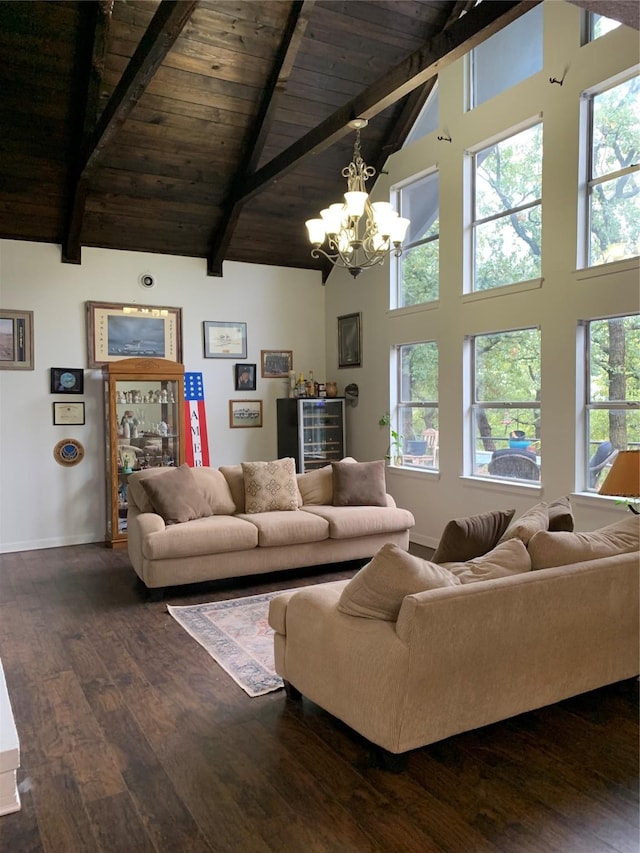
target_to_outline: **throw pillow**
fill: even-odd
[[[514,538],[501,543],[486,554],[466,562],[450,562],[442,565],[457,577],[462,584],[472,583],[490,579],[505,577],[531,571],[531,560],[524,542],[519,538]]]
[[[223,475],[229,486],[236,510],[239,514],[245,512],[245,501],[244,480],[242,466],[238,464],[227,466],[220,466],[219,470]]]
[[[301,503],[296,477],[295,460],[290,457],[268,462],[255,462],[241,463],[244,477],[244,488],[245,512],[249,514],[283,510],[297,510]]]
[[[331,505],[333,501],[333,478],[331,465],[328,465],[321,468],[297,475],[297,482],[303,505]]]
[[[348,615],[388,621],[396,621],[403,599],[408,595],[436,588],[459,585],[460,581],[449,571],[432,563],[409,554],[394,543],[386,543],[376,554],[370,562],[361,569],[343,589],[338,605],[339,610]]]
[[[591,532],[554,532],[542,531],[535,534],[531,539],[528,546],[533,569],[540,569],[571,564],[640,550],[640,516],[635,516],[630,513],[621,520]]]
[[[488,552],[496,545],[515,513],[515,508],[505,511],[492,511],[465,518],[454,519],[448,522],[443,532],[436,550],[432,558],[433,562],[440,564],[453,561],[462,562],[473,559]]]
[[[217,469],[206,466],[192,468],[192,473],[199,489],[210,507],[211,511],[215,515],[233,515],[236,511],[235,503],[228,483],[223,474]]]
[[[333,486],[333,506],[387,506],[386,492],[385,465],[384,460],[369,462],[348,462],[344,461],[332,462]]]
[[[539,531],[548,529],[549,521],[549,516],[546,502],[540,502],[528,510],[521,516],[509,525],[499,541],[502,542],[517,538],[521,540],[526,545],[534,534]]]
[[[574,529],[574,517],[569,495],[548,503],[549,525],[549,531],[561,531],[572,532]]]
[[[150,501],[155,512],[162,517],[167,525],[176,524],[212,515],[211,508],[199,488],[191,470],[188,465],[184,464],[177,468],[170,469],[157,476],[145,478],[140,481]]]

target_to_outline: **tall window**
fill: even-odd
[[[539,481],[541,464],[540,425],[540,355],[541,335],[537,327],[477,336],[471,339],[473,389],[472,414],[473,436],[473,457],[472,470],[475,475],[523,481]]]
[[[541,3],[486,40],[471,52],[471,108],[476,107],[542,69],[543,59],[543,4]]]
[[[408,135],[403,145],[405,147],[429,134],[438,128],[439,120],[439,90],[437,78],[432,86],[431,90],[423,107],[416,121]],[[424,85],[431,85],[431,81]]]
[[[614,20],[597,13],[591,12],[585,12],[586,18],[587,29],[585,41],[592,41],[613,30],[621,26],[620,21]]]
[[[587,325],[586,343],[587,347],[586,417],[587,421],[586,478],[587,489],[597,490],[602,483],[617,450],[640,449],[640,314],[591,320]]]
[[[473,187],[472,222],[473,254],[472,289],[478,291],[541,277],[541,267],[542,124],[538,124],[475,153],[472,158]]]
[[[397,430],[401,444],[393,455],[402,456],[402,464],[406,467],[414,467],[438,469],[439,424],[438,419],[438,347],[435,341],[402,345],[397,348],[398,381]]]
[[[589,144],[586,148],[588,157],[586,191],[588,234],[586,242],[586,266],[592,266],[614,261],[640,254],[640,76],[635,76],[621,83],[588,96],[588,128]]]
[[[403,252],[397,262],[397,284],[396,307],[410,306],[439,299],[439,172],[434,172],[407,185],[398,191],[399,215],[409,218],[411,223],[403,244]]]

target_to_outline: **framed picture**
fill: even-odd
[[[256,364],[247,364],[239,363],[234,366],[235,390],[256,390]]]
[[[263,423],[262,418],[263,405],[261,400],[229,400],[229,419],[231,428],[241,428],[262,427]]]
[[[263,378],[288,378],[290,372],[293,368],[293,358],[292,351],[261,350],[261,374]]]
[[[50,392],[64,394],[82,394],[84,383],[84,371],[81,369],[67,368],[51,368],[50,373]]]
[[[354,314],[343,315],[338,317],[338,368],[362,367],[361,348],[361,313],[352,313]]]
[[[85,425],[85,406],[84,402],[53,402],[53,425]]]
[[[180,308],[111,303],[87,302],[88,367],[97,367],[106,363],[133,357],[146,357],[161,358],[180,363],[182,359],[182,317]]]
[[[203,321],[204,353],[204,358],[245,358],[247,354],[247,322]]]
[[[34,370],[33,350],[33,311],[10,311],[0,309],[0,369],[13,369]]]

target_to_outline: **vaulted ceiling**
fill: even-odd
[[[322,270],[322,265],[311,257],[304,221],[345,192],[341,170],[352,158],[353,134],[347,123],[356,116],[370,119],[361,141],[364,159],[380,171],[389,155],[403,144],[439,70],[540,1],[485,0],[474,8],[474,0],[124,0],[36,2],[0,2],[0,237],[60,243],[62,261],[80,264],[83,245],[204,257],[210,275],[222,275],[224,259]]]

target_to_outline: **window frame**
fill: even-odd
[[[439,227],[437,234],[419,240],[409,241],[405,240],[402,245],[402,251],[400,255],[394,257],[394,273],[392,277],[392,290],[393,296],[391,309],[414,309],[420,306],[434,305],[439,302],[440,290],[440,266],[438,254],[438,275],[437,282],[438,294],[435,298],[407,305],[401,295],[404,279],[402,271],[403,256],[410,250],[416,247],[429,244],[440,240],[441,230]],[[396,186],[393,192],[394,196],[394,206],[400,217],[404,216],[403,208],[402,193],[410,188],[423,181],[427,181],[436,175],[438,182],[438,196],[437,217],[438,221],[440,217],[440,172],[437,163],[425,171],[413,176],[402,184]]]
[[[425,410],[432,410],[437,413],[436,420],[439,425],[439,362],[440,350],[438,342],[434,340],[422,340],[393,345],[393,355],[395,362],[395,390],[396,401],[392,426],[396,433],[402,435],[402,426],[404,419],[401,413],[418,409]],[[433,345],[436,351],[438,367],[437,399],[432,401],[422,401],[404,400],[403,391],[404,386],[402,372],[403,359],[402,350],[409,347],[415,347],[421,345]],[[421,471],[439,471],[439,453],[434,454],[433,465],[419,465],[405,461],[404,446],[403,438],[403,449],[402,458],[401,467]],[[392,459],[395,454],[391,453]]]

